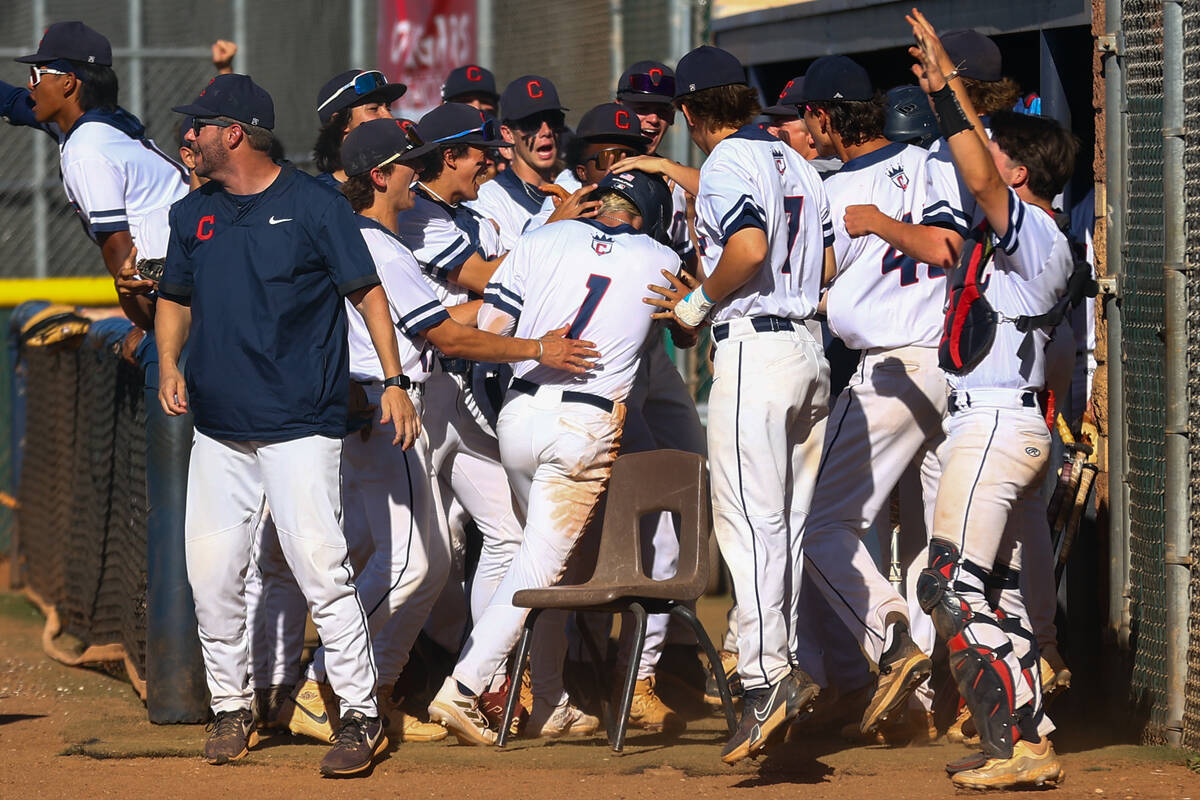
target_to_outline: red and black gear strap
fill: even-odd
[[[988,352],[994,339],[997,316],[984,294],[985,284],[982,277],[994,254],[994,237],[986,220],[972,230],[964,241],[958,265],[952,270],[947,286],[948,299],[942,337],[939,344],[939,363],[944,370],[952,374],[962,374],[971,370]]]

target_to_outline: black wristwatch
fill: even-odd
[[[411,387],[412,383],[409,377],[402,374],[387,378],[383,382],[384,389],[391,387],[397,387],[403,390],[407,390]]]

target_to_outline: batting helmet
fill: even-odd
[[[884,129],[885,136],[891,141],[915,144],[926,149],[939,135],[937,119],[924,92],[917,86],[906,85],[893,88],[887,92],[887,105]]]
[[[669,229],[673,213],[673,202],[671,192],[662,178],[635,170],[625,172],[607,174],[597,185],[596,194],[606,191],[612,191],[626,198],[638,208],[643,219],[642,230],[658,241],[664,243],[669,243]]]

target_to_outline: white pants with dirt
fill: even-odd
[[[819,343],[800,321],[792,331],[756,332],[749,318],[730,322],[728,337],[716,345],[713,383],[709,399],[708,444],[715,535],[730,572],[737,601],[738,670],[747,689],[760,689],[778,682],[789,672],[797,646],[795,625],[802,572],[801,535],[813,496],[828,411],[828,366]]]
[[[618,451],[625,407],[618,402],[610,412],[582,403],[562,400],[561,392],[541,387],[534,396],[510,391],[497,422],[502,462],[526,520],[523,538],[516,554],[490,602],[473,627],[452,676],[477,695],[484,690],[500,669],[519,636],[529,610],[513,606],[512,597],[518,590],[551,587],[561,579],[571,555],[590,520],[607,483]],[[541,669],[537,658],[532,659],[533,694],[555,707],[564,699],[561,656],[556,663]],[[561,618],[545,627],[553,634],[549,652],[565,652],[565,632]],[[539,618],[539,630],[544,624],[553,611]]]
[[[314,435],[284,442],[244,442],[213,439],[197,431],[190,458],[185,537],[188,577],[195,599],[199,633],[214,713],[251,707],[245,578],[255,551],[255,525],[266,501],[270,504],[282,552],[307,602],[314,624],[325,646],[329,682],[342,702],[341,714],[355,710],[371,717],[379,716],[375,699],[376,673],[365,613],[354,586],[343,529],[340,489],[341,440]]]

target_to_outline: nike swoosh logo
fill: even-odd
[[[328,722],[328,713],[323,713],[319,716],[315,715],[301,704],[297,703],[294,706],[301,711],[307,716],[315,722],[322,725]]]
[[[756,708],[754,712],[755,719],[764,723],[769,716],[770,709],[774,702],[775,698],[782,686],[776,685],[771,694],[763,705],[762,709]],[[766,713],[759,713],[761,711]]]
[[[293,221],[293,218],[285,218],[277,219],[271,216],[268,221],[270,225],[275,225],[280,224],[286,222]]]

